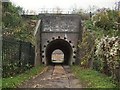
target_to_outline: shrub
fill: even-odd
[[[82,36],[82,42],[80,42],[78,46],[79,48],[80,53],[78,54],[80,54],[80,58],[81,62],[80,61],[81,67],[82,65],[85,69],[86,68],[92,67],[92,58],[94,50],[94,45],[95,41],[94,43],[94,37],[93,36],[95,35],[91,35],[93,34],[88,31],[89,30],[84,29]]]
[[[116,29],[117,28],[115,22],[117,22],[118,16],[118,12],[113,10],[105,10],[101,11],[97,13],[95,13],[97,14],[92,17],[92,21],[95,22],[92,24],[98,27],[108,31],[108,30],[112,29]]]
[[[33,67],[31,64],[27,63],[28,64],[22,64],[24,63],[17,61],[19,62],[13,63],[9,63],[5,65],[3,65],[3,69],[2,76],[4,78],[14,76],[18,74],[20,74]]]
[[[107,36],[108,37],[104,37],[99,40],[96,41],[97,45],[96,47],[94,64],[98,65],[99,67],[97,69],[102,72],[108,75],[111,75],[113,79],[118,80],[116,81],[120,82],[120,70],[119,72],[120,68],[120,38],[116,37],[111,37],[111,38]],[[95,61],[98,60],[97,62]]]

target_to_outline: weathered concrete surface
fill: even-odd
[[[34,65],[37,66],[41,64],[42,63],[41,60],[41,55],[40,52],[41,54],[40,50],[41,52],[40,43],[41,43],[40,38],[40,29],[39,31],[40,27],[41,20],[37,20],[39,21],[37,22],[34,34],[35,38],[36,36],[35,41],[35,58]]]
[[[40,31],[40,35],[37,37],[40,37],[40,41],[39,43],[41,44],[40,49],[41,47],[41,51],[40,51],[42,55],[41,59],[42,61],[40,62],[44,62],[44,63],[49,65],[48,61],[51,61],[50,59],[48,60],[47,56],[47,52],[46,49],[51,42],[57,39],[61,39],[66,41],[70,44],[72,51],[73,51],[69,57],[68,61],[69,61],[68,65],[72,65],[70,64],[77,62],[76,64],[79,64],[79,60],[77,61],[76,62],[76,57],[78,57],[77,55],[77,46],[79,39],[80,41],[82,37],[81,33],[82,35],[81,23],[81,19],[79,15],[73,14],[40,14],[39,16],[41,20],[41,28],[39,29]],[[53,46],[57,48],[55,49],[62,49],[57,47],[57,44]],[[53,51],[47,50],[52,54]],[[63,53],[65,53],[65,50],[63,50]],[[50,55],[50,54],[48,55],[49,57]],[[75,51],[76,53],[74,53]],[[59,42],[58,43],[59,45]]]
[[[75,78],[75,76],[71,73],[70,68],[69,66],[65,66],[63,67],[60,65],[54,67],[53,66],[49,66],[48,70],[42,74],[37,76],[36,78],[31,79],[28,81],[24,83],[22,83],[24,84],[18,87],[20,88],[83,88],[82,85],[81,85],[79,80]]]
[[[45,52],[47,47],[53,40],[51,39],[53,38],[58,39],[58,37],[59,37],[64,40],[65,37],[66,39],[66,41],[71,45],[71,49],[74,51],[72,52],[77,51],[77,45],[78,41],[80,38],[78,37],[81,37],[81,20],[79,15],[71,14],[47,14],[43,15],[39,15],[41,16],[42,23],[40,24],[42,24],[41,33],[41,42],[42,40],[41,47],[43,52],[44,50],[44,53],[41,54],[45,57],[42,58],[42,62],[50,61],[52,60],[48,60],[46,56],[47,55],[46,53],[48,52]],[[68,65],[71,65],[74,61],[75,63],[75,58],[72,57],[77,57],[76,54],[72,53],[70,57],[71,58],[67,60],[69,61]],[[48,40],[49,42],[49,43],[47,42]],[[43,46],[45,45],[46,47]],[[55,45],[54,47],[56,47]],[[74,49],[73,47],[74,45]]]

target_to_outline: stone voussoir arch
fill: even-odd
[[[60,49],[64,53],[64,55],[67,54],[65,53],[66,52],[64,48],[70,47],[68,48],[69,49],[69,52],[71,52],[71,53],[69,53],[70,55],[67,56],[67,60],[68,60],[68,62],[62,64],[66,64],[67,65],[67,64],[72,64],[72,63],[75,63],[75,60],[72,59],[76,59],[74,58],[75,54],[73,52],[75,52],[75,48],[73,48],[74,45],[73,44],[71,40],[69,40],[67,38],[65,39],[65,37],[62,38],[58,36],[58,37],[54,37],[54,40],[52,36],[52,39],[47,40],[46,44],[44,45],[45,46],[43,50],[44,50],[44,53],[42,53],[42,58],[43,58],[43,60],[42,63],[44,63],[44,64],[48,65],[48,64],[51,64],[51,63],[48,63],[49,61],[48,61],[48,56],[47,53],[49,52],[49,49],[48,48],[53,46],[50,46],[50,44],[56,42],[55,44],[52,44],[52,45],[59,45],[60,43],[63,42],[63,44],[67,44],[67,45],[65,45],[66,47],[64,47],[64,48],[59,46],[54,46],[54,47],[52,51],[51,54],[48,55],[51,56],[52,52],[57,49]],[[50,61],[51,61],[51,57],[50,57]],[[57,47],[55,48],[55,47]],[[62,44],[61,44],[62,45]],[[63,49],[62,48],[63,48]],[[66,57],[66,56],[65,57]]]

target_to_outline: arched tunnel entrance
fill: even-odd
[[[71,58],[73,54],[73,51],[71,46],[70,43],[69,43],[63,39],[57,39],[55,40],[54,40],[50,42],[49,43],[46,48],[45,52],[46,62],[47,65],[51,65],[55,64],[52,60],[52,55],[54,51],[59,49],[60,50],[63,52],[64,56],[64,58],[62,64],[65,65],[70,65],[71,61]]]

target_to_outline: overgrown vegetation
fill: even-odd
[[[87,68],[85,69],[83,69],[76,66],[72,68],[75,72],[75,74],[83,80],[88,80],[85,82],[88,82],[88,86],[92,87],[93,88],[111,88],[116,87],[116,86],[111,80],[111,78],[110,78],[105,75],[112,76],[112,80],[118,81],[117,82],[117,84],[120,85],[120,11],[114,10],[105,9],[101,9],[92,16],[93,17],[89,19],[89,18],[88,14],[87,14],[79,12],[84,20],[84,27],[82,43],[81,41],[78,46],[81,52],[79,53],[81,57],[80,57],[81,62],[80,63],[82,67]],[[19,40],[26,41],[30,42],[34,44],[34,41],[33,32],[36,21],[37,23],[37,17],[35,16],[31,17],[33,18],[25,19],[25,18],[21,16],[21,14],[23,11],[21,7],[17,7],[15,6],[10,2],[8,3],[3,3],[2,14],[2,19],[3,37],[8,38],[14,38]],[[38,72],[39,68],[33,68],[29,73],[29,71],[23,74],[19,75],[15,77],[9,78],[4,78],[3,81],[3,88],[10,87],[15,87],[19,84],[33,75]],[[11,68],[12,69],[16,68],[16,65],[13,66],[8,64]],[[96,70],[97,71],[94,71],[90,69],[88,69],[90,67]],[[34,25],[32,24],[31,26],[31,22],[34,23]],[[102,74],[101,74],[97,72],[101,72]],[[34,19],[35,21],[32,20]]]
[[[33,66],[29,64],[29,63],[24,65],[22,62],[19,61],[15,63],[10,63],[6,65],[3,66],[3,70],[2,75],[3,78],[11,77],[22,73],[26,71],[27,70],[31,69]]]
[[[33,67],[33,63],[32,65],[28,62],[32,56],[30,54],[32,52],[34,52],[34,49],[29,50],[28,48],[33,46],[35,41],[34,38],[33,34],[35,26],[37,22],[37,16],[27,16],[30,18],[25,18],[26,15],[22,15],[24,11],[23,10],[21,7],[13,5],[11,2],[2,2],[2,27],[3,45],[4,45],[2,49],[4,49],[2,53],[2,57],[3,61],[2,60],[3,66],[2,71],[3,69],[3,75],[1,76],[6,77],[15,76],[17,74],[23,73],[24,71]],[[22,47],[22,43],[20,42],[24,42],[24,44]],[[30,57],[29,60],[28,59],[28,57]],[[28,54],[29,53],[29,56],[27,56]],[[7,42],[5,41],[6,39],[7,41]],[[29,51],[27,52],[26,52],[27,50]],[[33,45],[30,44],[32,43]],[[23,48],[24,50],[22,50]],[[24,51],[25,49],[26,51]],[[33,56],[34,58],[34,55]]]
[[[43,71],[44,67],[45,66],[41,65],[37,67],[35,67],[29,70],[24,73],[13,77],[5,78],[2,79],[2,88],[15,88],[21,84],[25,81],[38,74]]]
[[[95,55],[94,60],[98,60],[99,63],[99,65],[97,65],[96,69],[99,71],[100,71],[106,74],[107,75],[111,75],[113,78],[114,79],[119,82],[120,80],[120,75],[119,77],[120,73],[119,71],[120,65],[120,45],[119,41],[120,43],[120,38],[116,37],[108,38],[110,37],[102,37],[104,38],[100,38],[102,39],[97,42],[96,40],[96,44],[97,43],[95,54],[93,55]],[[98,63],[94,63],[94,64],[98,64]]]
[[[120,12],[118,11],[111,10],[105,9],[106,10],[102,10],[94,14],[91,19],[87,20],[86,20],[84,24],[86,28],[90,30],[96,34],[96,37],[100,38],[104,36],[108,36],[107,35],[111,37],[114,36],[120,36],[120,30],[118,22],[119,23],[120,22],[119,18],[120,18],[119,14],[120,16]]]
[[[91,57],[93,56],[94,48],[95,41],[94,40],[94,35],[88,31],[84,28],[84,30],[82,34],[82,42],[78,45],[79,49],[79,54],[81,62],[80,63],[81,66],[86,68],[91,67],[92,62],[92,58]]]
[[[77,78],[82,82],[83,86],[90,88],[116,88],[116,87],[115,83],[114,85],[111,78],[105,75],[93,70],[89,69],[85,69],[81,68],[78,66],[72,66],[71,68]]]
[[[32,44],[28,42],[25,42],[13,39],[3,39],[2,42],[3,40],[2,53],[2,71],[3,69],[2,73],[2,77],[8,77],[16,75],[22,73],[28,69],[32,68],[34,65],[34,57],[35,55],[34,50],[34,46],[32,46]]]
[[[99,72],[100,72],[109,76],[111,76],[115,84],[116,83],[119,87],[120,83],[120,40],[120,29],[119,25],[120,21],[120,11],[115,10],[103,9],[102,9],[97,12],[89,19],[84,21],[84,27],[83,32],[87,32],[86,33],[89,35],[86,35],[83,33],[83,37],[82,44],[81,42],[78,46],[82,53],[86,53],[85,54],[81,56],[81,63],[86,62],[88,62],[84,64],[86,65],[81,65],[82,67],[87,68],[89,68],[85,66],[92,65],[89,67],[91,67]],[[87,41],[88,36],[92,35],[90,36],[93,36],[88,38],[91,38],[91,42]],[[84,46],[86,49],[87,50],[82,50],[81,47],[82,46]],[[92,44],[95,44],[90,47],[91,49],[88,48],[87,47]],[[93,47],[94,50],[92,50]],[[90,54],[90,55],[88,54],[89,52]],[[84,57],[85,55],[85,59]],[[91,52],[93,53],[90,53]]]
[[[92,17],[91,21],[92,20],[93,21],[93,25],[97,27],[101,28],[108,31],[109,30],[113,29],[116,30],[117,29],[117,25],[116,25],[118,18],[119,12],[114,10],[111,10],[107,9],[109,10],[105,9],[107,10],[102,10],[97,13],[93,16]]]
[[[2,3],[2,23],[3,37],[9,38],[13,38],[19,40],[30,42],[34,44],[34,39],[33,34],[36,22],[37,22],[37,16],[34,15],[32,16],[28,19],[26,19],[22,16],[20,15],[24,12],[22,8],[18,6],[18,7],[14,5],[10,2],[6,2]],[[34,23],[34,25],[32,24],[30,23]],[[33,20],[35,21],[30,21]]]

